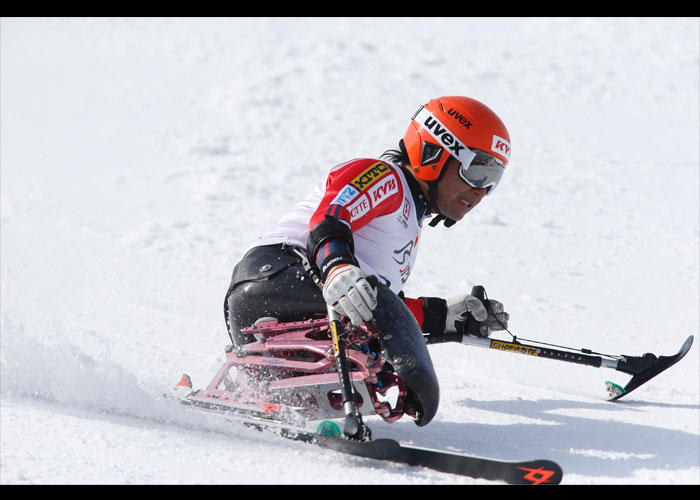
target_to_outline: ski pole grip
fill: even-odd
[[[472,317],[470,316],[467,321],[465,326],[465,333],[474,336],[481,337],[480,328],[481,324]],[[477,285],[472,288],[471,295],[479,299],[483,304],[485,301],[485,290],[483,286]]]

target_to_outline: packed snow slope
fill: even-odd
[[[604,380],[627,383],[623,373],[456,345],[430,348],[441,383],[441,406],[435,420],[423,429],[404,419],[391,425],[369,419],[375,435],[503,459],[550,458],[562,464],[565,484],[700,484],[699,249],[699,19],[542,19],[285,18],[273,19],[37,19],[3,18],[1,22],[1,414],[0,483],[5,484],[330,484],[470,484],[487,482],[415,468],[342,456],[299,443],[286,442],[167,403],[162,398],[186,371],[201,388],[221,364],[227,340],[221,307],[232,269],[246,247],[296,203],[333,164],[395,148],[416,108],[434,96],[460,94],[483,100],[501,116],[512,134],[513,158],[500,188],[454,228],[426,228],[406,295],[460,295],[479,283],[511,313],[511,331],[520,337],[620,354],[674,354],[688,335],[696,335],[696,344],[683,361],[616,404],[605,401]]]

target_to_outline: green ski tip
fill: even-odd
[[[610,381],[605,381],[610,400],[616,399],[626,393],[625,389],[621,386],[615,383]]]
[[[318,424],[316,429],[316,433],[323,436],[334,437],[341,437],[341,431],[338,425],[332,421],[326,420]]]

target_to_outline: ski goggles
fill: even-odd
[[[504,162],[494,156],[479,150],[468,148],[474,155],[473,159],[468,163],[462,163],[459,168],[458,172],[461,179],[469,185],[475,188],[487,188],[487,195],[491,194],[501,180],[505,170],[505,166]]]

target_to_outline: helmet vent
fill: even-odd
[[[421,156],[421,165],[426,165],[432,163],[437,163],[442,155],[443,149],[441,146],[431,143],[427,142],[423,142]]]

